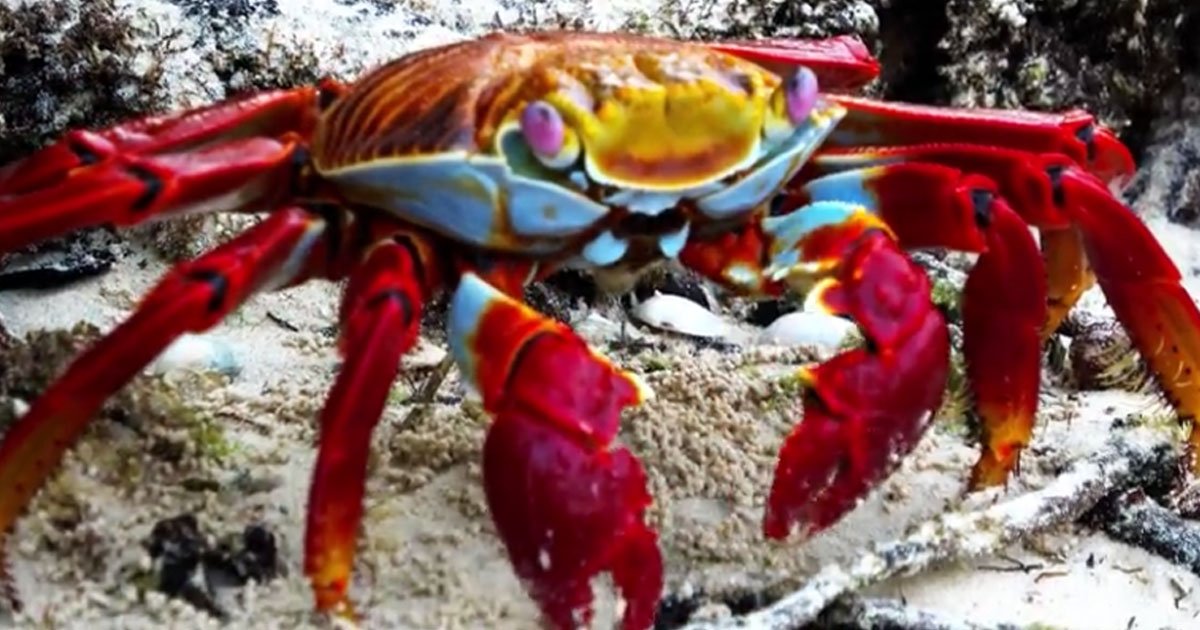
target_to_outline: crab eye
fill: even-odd
[[[555,155],[562,149],[564,140],[564,123],[559,113],[548,104],[542,101],[534,101],[527,105],[520,118],[520,127],[530,147],[539,154],[551,156]]]
[[[529,147],[544,165],[553,168],[564,168],[574,163],[578,155],[578,145],[572,132],[567,127],[560,113],[552,106],[544,101],[533,101],[526,106],[519,119],[520,129]]]
[[[784,94],[787,116],[793,125],[800,125],[806,120],[816,105],[818,94],[818,82],[816,74],[810,69],[806,67],[800,67],[792,76],[788,78],[784,86]]]

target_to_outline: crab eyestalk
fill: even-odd
[[[800,66],[782,82],[772,95],[767,119],[765,123],[765,136],[770,140],[781,139],[805,123],[816,108],[819,95],[819,86],[817,76],[810,68]]]
[[[542,164],[554,170],[563,170],[578,161],[581,149],[578,137],[567,125],[558,110],[545,101],[534,101],[526,105],[519,118],[519,127],[530,149]]]

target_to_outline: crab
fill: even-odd
[[[514,570],[548,626],[572,627],[593,618],[592,577],[608,572],[622,599],[624,628],[651,626],[664,585],[664,563],[646,512],[652,501],[637,455],[617,443],[622,411],[652,394],[640,381],[592,348],[568,326],[538,313],[521,300],[526,286],[567,268],[588,269],[616,288],[663,261],[679,261],[732,293],[749,297],[802,296],[804,307],[850,318],[866,342],[800,372],[802,417],[782,443],[762,522],[763,535],[775,539],[810,536],[833,525],[894,471],[928,429],[948,381],[950,345],[946,319],[932,301],[930,278],[908,255],[917,249],[942,248],[977,254],[964,289],[962,312],[966,371],[983,429],[980,456],[969,476],[971,489],[1006,483],[1031,437],[1039,391],[1040,348],[1085,290],[1097,283],[1181,416],[1195,418],[1200,392],[1192,373],[1200,361],[1200,314],[1180,283],[1180,274],[1148,229],[1114,194],[1136,168],[1130,152],[1086,111],[1054,113],[937,108],[872,100],[854,94],[879,73],[878,63],[857,38],[690,42],[619,33],[539,32],[492,35],[408,54],[347,84],[337,82],[255,93],[180,113],[148,117],[98,131],[71,131],[60,141],[0,170],[0,253],[98,225],[128,226],[195,212],[263,212],[260,222],[221,246],[174,267],[123,323],[77,358],[6,433],[0,446],[0,532],[8,533],[103,403],[183,333],[208,330],[254,295],[319,279],[346,281],[340,311],[341,368],[319,417],[319,452],[310,488],[304,566],[318,610],[355,617],[350,595],[370,440],[406,352],[416,343],[423,307],[439,294],[448,297],[448,337],[452,360],[491,418],[482,451],[482,478],[490,516]]]

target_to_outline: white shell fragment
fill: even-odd
[[[632,315],[641,322],[658,329],[696,337],[709,338],[727,337],[732,332],[729,324],[703,306],[686,298],[676,295],[658,293],[636,305],[632,310]]]
[[[783,345],[815,347],[824,351],[835,352],[857,328],[854,323],[844,318],[822,313],[807,311],[797,311],[782,316],[772,322],[762,333],[761,338],[763,342]]]
[[[242,367],[231,344],[222,339],[207,335],[184,334],[158,356],[148,368],[151,373],[161,375],[179,371],[217,372],[235,378],[241,371]]]

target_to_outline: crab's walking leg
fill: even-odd
[[[106,163],[120,156],[151,155],[167,152],[181,152],[218,142],[253,136],[278,137],[288,133],[307,135],[314,125],[319,108],[336,98],[345,88],[331,81],[324,81],[319,86],[262,92],[169,115],[147,117],[98,131],[71,131],[63,139],[23,159],[0,168],[0,198],[47,188],[60,184],[81,169]]]
[[[256,292],[299,281],[308,270],[307,263],[325,228],[324,220],[297,207],[278,210],[256,226],[209,253],[175,268],[146,296],[136,311],[123,323],[74,361],[62,376],[35,401],[27,413],[4,434],[0,449],[0,479],[5,480],[0,492],[0,540],[8,532],[33,497],[59,463],[65,451],[76,441],[104,401],[141,371],[174,340],[184,333],[209,329]]]
[[[294,192],[305,156],[297,142],[310,134],[321,105],[335,97],[342,88],[330,82],[320,87],[262,93],[166,117],[152,117],[97,132],[71,132],[60,142],[0,170],[0,252],[9,251],[82,228],[105,225],[122,226],[133,225],[185,212],[261,211],[280,204]]]
[[[1088,262],[1082,235],[1074,225],[1063,229],[1043,229],[1040,233],[1042,253],[1046,268],[1047,284],[1047,318],[1041,332],[1042,341],[1049,339],[1057,330],[1083,294],[1095,284],[1095,277]]]
[[[655,533],[643,521],[650,499],[642,466],[629,450],[613,446],[623,407],[639,403],[646,394],[631,376],[594,352],[569,327],[548,318],[502,292],[473,272],[464,274],[452,298],[449,329],[451,350],[466,380],[480,392],[483,404],[494,420],[484,446],[483,471],[486,494],[492,516],[516,572],[551,624],[564,629],[588,624],[592,616],[592,577],[609,571],[625,603],[623,625],[629,629],[651,626],[663,584],[662,562]]]
[[[987,251],[979,256],[967,279],[962,300],[963,348],[969,383],[981,424],[983,449],[972,471],[971,487],[1003,485],[1031,437],[1037,411],[1040,382],[1042,332],[1047,313],[1045,267],[1027,225],[1002,199],[994,198],[989,207],[991,219],[987,231]]]
[[[311,581],[317,607],[347,617],[354,616],[347,597],[357,536],[361,521],[371,435],[382,415],[389,392],[399,371],[400,360],[417,339],[423,306],[438,280],[433,247],[428,237],[411,230],[401,230],[369,249],[361,265],[351,273],[341,311],[342,333],[340,341],[344,362],[320,417],[319,451],[311,487],[306,536],[305,570]]]
[[[833,524],[894,470],[919,441],[942,400],[949,363],[949,344],[945,321],[931,301],[929,280],[899,247],[886,223],[862,205],[838,201],[817,201],[786,215],[756,220],[736,232],[708,240],[692,240],[681,253],[682,262],[724,285],[744,293],[779,294],[789,285],[809,291],[805,306],[852,318],[866,337],[866,348],[843,353],[812,369],[801,370],[800,379],[805,383],[804,416],[782,447],[764,520],[764,534],[779,539],[798,529],[810,535]]]
[[[152,156],[117,156],[106,162],[78,170],[52,187],[10,197],[0,197],[0,252],[8,251],[80,229],[102,225],[125,226],[151,221],[175,213],[253,208],[263,211],[289,193],[296,145],[267,138],[250,138],[221,144],[193,152]]]
[[[1099,285],[1110,305],[1181,418],[1193,424],[1189,440],[1190,462],[1193,473],[1200,473],[1200,381],[1200,314],[1193,299],[1181,285],[1181,273],[1140,218],[1113,196],[1102,181],[1061,161],[1048,159],[1047,167],[1054,173],[1061,192],[1062,206],[1078,224],[1087,256]]]

